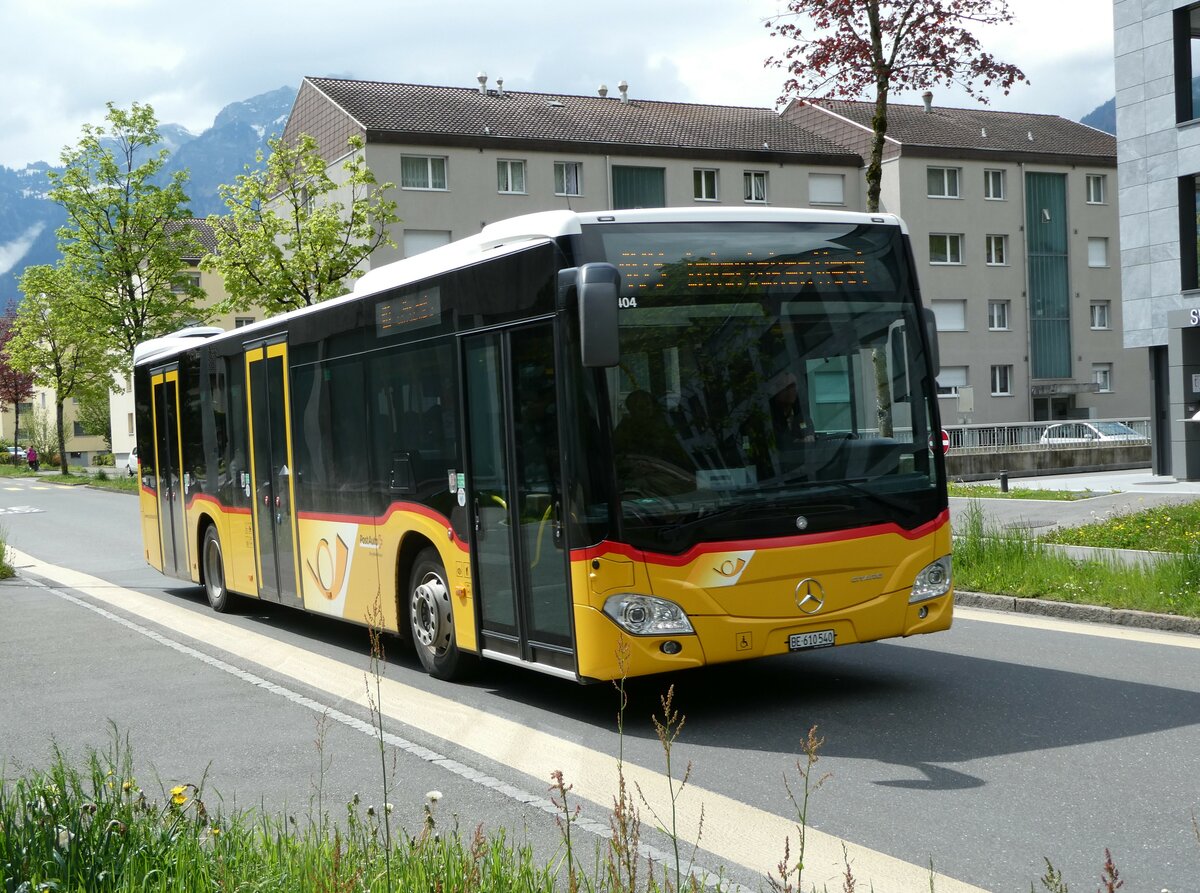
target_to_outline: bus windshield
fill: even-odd
[[[891,522],[910,529],[932,518],[938,505],[940,464],[932,453],[933,387],[904,240],[897,225],[825,224],[617,224],[594,227],[592,248],[621,270],[620,363],[606,374],[622,534],[633,546],[676,553],[699,542],[816,533]]]

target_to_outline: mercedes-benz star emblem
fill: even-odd
[[[825,591],[819,582],[812,578],[805,578],[798,583],[795,592],[796,605],[801,612],[811,615],[815,614],[823,608],[825,600]]]

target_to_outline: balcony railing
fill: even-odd
[[[962,454],[995,451],[1009,452],[1029,450],[1062,449],[1074,449],[1107,446],[1123,443],[1134,445],[1138,441],[1088,440],[1078,440],[1070,442],[1043,444],[1041,439],[1048,426],[1061,423],[1057,421],[984,425],[944,426],[950,437],[950,454]],[[1077,420],[1081,422],[1116,421],[1129,427],[1149,443],[1150,433],[1150,421],[1147,417],[1138,419]]]

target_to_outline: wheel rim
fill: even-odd
[[[219,542],[214,538],[209,538],[206,544],[205,553],[205,580],[207,593],[210,602],[215,603],[224,595],[223,564]]]
[[[411,600],[411,626],[415,640],[432,654],[443,654],[450,643],[451,629],[451,608],[448,587],[438,574],[430,571],[413,589]]]

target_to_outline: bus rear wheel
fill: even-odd
[[[204,586],[208,602],[215,612],[226,613],[230,607],[231,597],[226,587],[222,551],[218,534],[214,526],[209,526],[206,530],[201,551],[204,574]]]
[[[451,595],[446,572],[436,550],[427,548],[418,555],[411,573],[407,600],[409,631],[419,659],[425,671],[436,678],[449,680],[464,677],[469,671],[473,663],[471,656],[458,651],[454,631]]]

